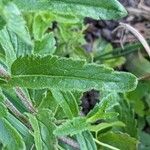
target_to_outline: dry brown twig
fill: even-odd
[[[130,15],[133,15],[139,17],[140,16],[146,18],[144,19],[150,20],[150,17],[149,12],[146,11],[139,8],[128,7],[126,8]]]
[[[148,12],[149,14],[150,12],[150,7],[148,7],[144,4],[144,0],[140,0],[140,2],[138,6],[138,8],[143,9],[143,10]]]
[[[150,48],[147,42],[143,36],[139,33],[139,31],[130,25],[125,23],[120,23],[120,25],[112,32],[116,32],[118,29],[122,28],[131,32],[141,43],[145,49],[147,53],[149,56],[150,58]]]

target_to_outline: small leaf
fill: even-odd
[[[116,128],[116,126],[123,127],[125,126],[125,124],[119,121],[115,121],[117,122],[107,123],[101,123],[97,125],[91,125],[89,128],[90,131],[99,132],[99,131],[103,131],[103,130],[111,128],[115,126]]]
[[[52,94],[55,99],[60,106],[61,106],[65,113],[68,118],[72,119],[73,117],[77,117],[79,114],[78,106],[75,98],[72,93],[68,91],[69,92],[64,92],[56,90],[52,90]]]
[[[11,3],[7,3],[9,4],[5,5],[3,9],[1,14],[4,19],[5,20],[7,24],[6,24],[9,30],[13,32],[20,38],[25,42],[28,44],[32,44],[29,34],[29,32],[27,30],[26,24],[23,18],[21,13],[18,8],[17,8],[15,4]]]
[[[47,56],[43,57],[31,56],[33,57],[28,57],[18,58],[13,64],[11,68],[12,76],[12,78],[8,81],[8,85],[13,86],[28,87],[26,88],[36,89],[34,88],[40,89],[49,88],[54,89],[58,89],[63,91],[68,90],[86,91],[87,90],[94,89],[108,91],[113,91],[120,92],[131,91],[135,89],[137,85],[137,78],[133,75],[129,73],[112,71],[114,70],[111,69],[103,66],[102,65],[90,64],[85,63],[85,61],[74,60],[70,59],[60,58],[53,56]]]
[[[82,132],[88,130],[88,128],[89,124],[86,122],[86,118],[79,117],[75,117],[77,118],[74,118],[71,120],[66,121],[66,122],[59,126],[58,126],[54,132],[55,135],[58,136],[67,135],[71,135],[71,136]]]
[[[92,134],[88,131],[85,131],[81,133],[76,135],[78,142],[80,146],[81,150],[97,150],[97,148],[95,142],[94,142]]]
[[[100,119],[110,119],[115,117],[118,116],[118,113],[117,113],[113,111],[111,111],[112,108],[118,104],[116,100],[117,100],[116,98],[116,94],[114,93],[112,93],[102,99],[102,101],[93,108],[87,116],[88,119],[86,120],[89,122],[94,122]]]
[[[81,1],[83,0],[60,0],[62,1],[54,0],[14,0],[14,1],[21,10],[26,11],[32,11],[30,12],[39,11],[50,11],[57,14],[74,15],[85,17],[91,17],[95,19],[100,19],[98,18],[105,19],[115,19],[126,16],[127,14],[127,13],[124,7],[116,0],[94,0],[96,1],[87,0]]]
[[[34,52],[35,53],[43,55],[47,55],[45,54],[49,55],[54,53],[56,48],[55,43],[56,45],[56,42],[54,38],[54,36],[51,32],[50,34],[46,34],[41,40],[35,41],[35,45]]]
[[[2,47],[4,50],[6,57],[6,61],[9,66],[10,66],[15,59],[20,56],[30,55],[32,53],[32,49],[33,49],[32,45],[26,44],[28,43],[23,42],[23,40],[14,33],[7,28],[4,28],[4,29],[0,31],[0,43]]]
[[[37,11],[33,18],[32,29],[32,30],[34,37],[35,40],[39,40],[43,38],[44,34],[45,34],[47,29],[51,26],[52,22],[51,13],[50,14],[46,14],[44,10],[43,14],[42,12],[37,13]]]

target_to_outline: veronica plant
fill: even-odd
[[[125,126],[126,122],[118,116],[121,108],[118,104],[124,101],[124,93],[134,90],[137,85],[137,78],[130,73],[124,72],[118,72],[105,66],[87,62],[86,59],[81,59],[80,54],[83,54],[83,50],[76,44],[83,44],[84,40],[82,32],[73,32],[77,38],[78,42],[69,39],[66,30],[68,26],[71,31],[72,26],[84,29],[83,21],[84,17],[91,17],[95,19],[118,19],[127,15],[125,8],[116,0],[61,0],[0,0],[0,87],[0,149],[15,150],[29,150],[33,149],[40,150],[71,150],[75,149],[88,150],[96,150],[100,148],[121,149],[135,149],[137,143],[135,134],[132,136],[125,131]],[[81,115],[80,100],[83,92],[94,89],[102,92],[101,101],[92,109],[88,115]],[[62,47],[64,51],[59,51],[63,42],[72,43],[72,47],[76,52],[76,57],[66,58],[62,57],[66,47]],[[50,30],[53,25],[53,21],[57,21],[59,25],[59,31]],[[114,138],[115,143],[108,143]],[[100,120],[104,120],[101,123],[95,123]],[[84,51],[84,55],[88,57],[86,53]],[[69,50],[69,46],[66,49]],[[122,143],[120,144],[120,138]]]

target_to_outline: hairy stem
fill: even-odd
[[[68,137],[58,137],[59,140],[69,145],[75,149],[80,150],[80,147],[78,143],[72,139]]]
[[[15,91],[17,95],[20,99],[23,104],[31,113],[35,113],[36,111],[36,110],[33,106],[31,102],[28,98],[24,92],[20,87],[17,87],[16,86]]]

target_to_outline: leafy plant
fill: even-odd
[[[67,149],[96,150],[100,148],[121,149],[126,149],[126,144],[131,149],[136,149],[137,142],[135,134],[128,133],[129,122],[124,119],[126,111],[132,119],[132,112],[128,111],[131,107],[126,107],[126,99],[122,96],[126,92],[133,91],[137,85],[137,78],[131,73],[115,71],[107,66],[93,63],[93,57],[84,50],[83,45],[85,41],[83,33],[86,28],[83,23],[83,17],[92,17],[96,19],[117,19],[127,15],[125,8],[116,0],[94,0],[96,1],[87,0],[83,1],[77,0],[0,0],[0,84],[1,88],[0,95],[0,149],[17,150],[33,149],[40,150],[60,150]],[[81,97],[84,92],[92,89],[99,90],[102,94],[101,100],[86,116],[81,114]],[[59,26],[56,29],[52,28],[55,20]],[[122,110],[122,105],[125,105],[127,110]],[[69,58],[63,58],[69,55]],[[114,139],[114,143],[110,142]],[[119,140],[122,140],[121,145]]]

